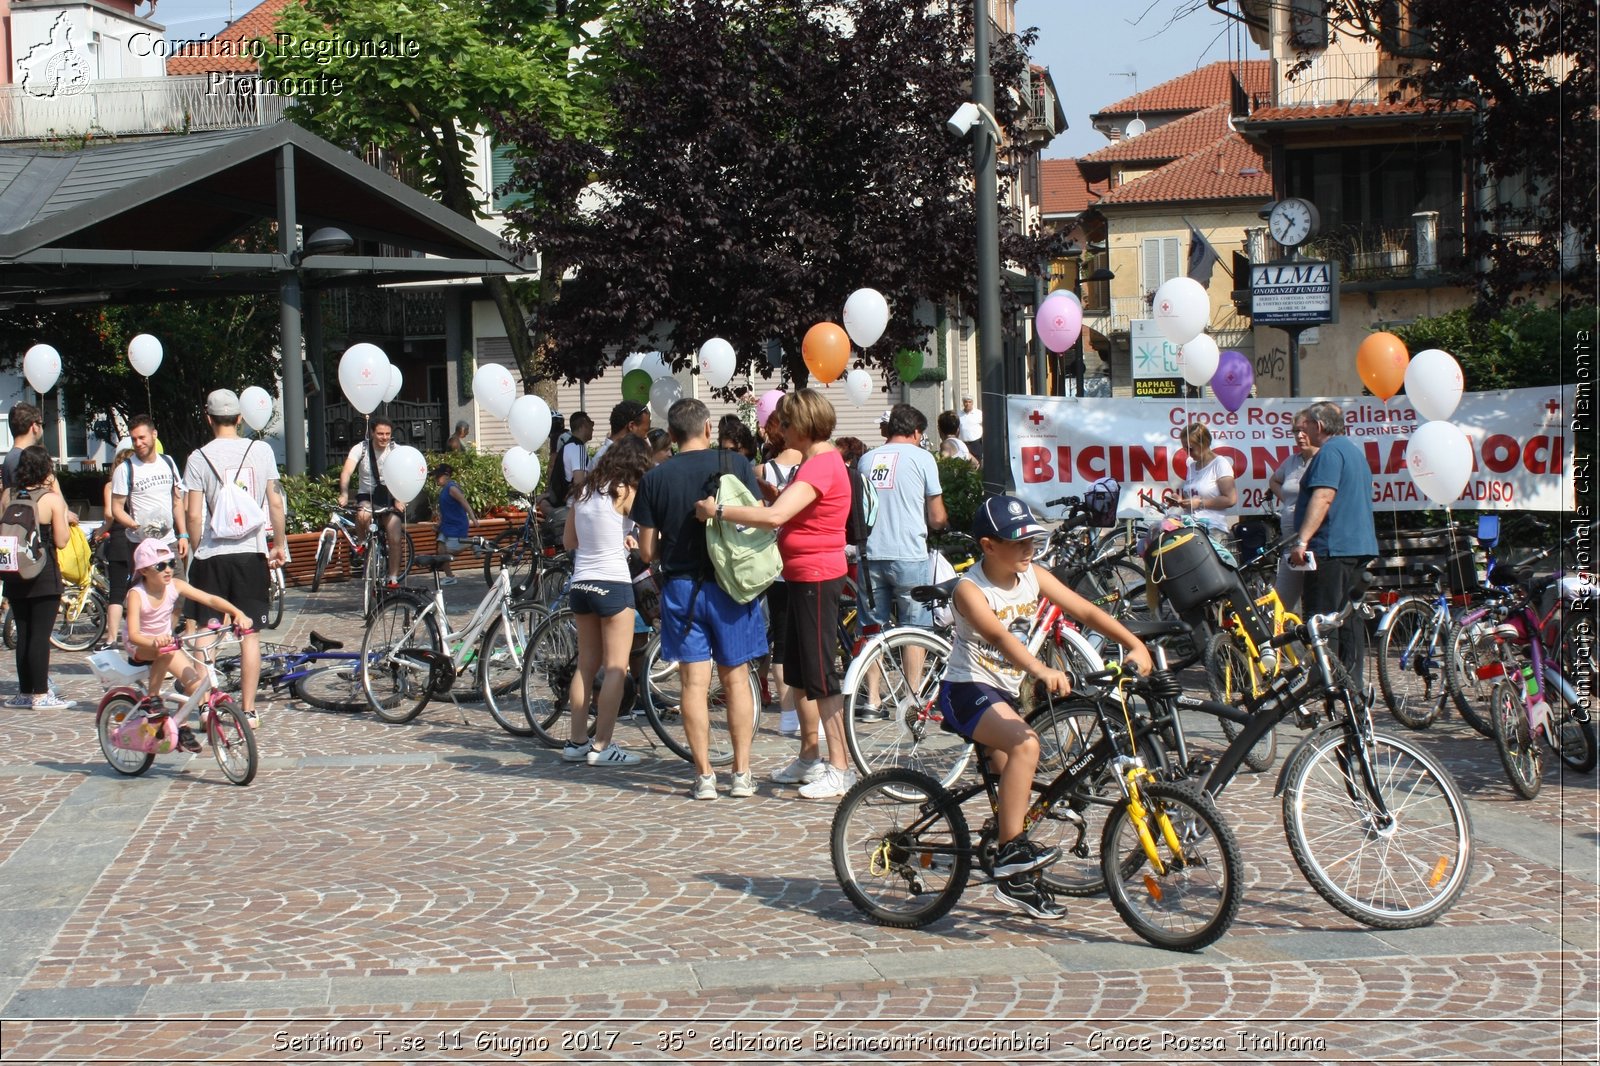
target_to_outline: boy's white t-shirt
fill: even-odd
[[[982,683],[1014,696],[1021,688],[1027,674],[1011,663],[999,649],[980,636],[959,609],[955,609],[955,639],[944,677],[946,681]],[[1014,586],[1008,590],[999,588],[987,578],[980,563],[966,570],[957,584],[970,583],[977,587],[1000,622],[1025,644],[1040,594],[1037,577],[1032,567],[1020,575]]]
[[[191,453],[185,467],[184,484],[185,491],[199,491],[209,506],[222,484],[220,478],[235,478],[240,487],[260,505],[263,513],[270,514],[266,487],[278,481],[278,470],[272,448],[267,443],[243,438],[217,438]],[[200,540],[195,552],[196,559],[229,554],[267,554],[267,533],[271,528],[270,520],[253,536],[230,541],[213,537],[209,522],[202,522]]]

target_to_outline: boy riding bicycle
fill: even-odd
[[[954,589],[955,637],[938,703],[946,725],[987,749],[991,765],[1000,775],[994,893],[999,902],[1042,919],[1060,919],[1066,911],[1032,874],[1060,858],[1059,847],[1041,847],[1026,836],[1023,825],[1040,751],[1038,736],[1015,711],[1016,695],[1031,676],[1053,695],[1068,695],[1072,679],[1033,656],[1022,642],[1041,596],[1046,597],[1073,620],[1126,647],[1125,661],[1144,673],[1153,669],[1149,651],[1122,624],[1065,586],[1032,560],[1044,530],[1026,503],[1012,496],[995,496],[981,504],[972,531],[983,552],[982,562],[966,571]]]
[[[159,713],[163,708],[159,688],[170,673],[180,691],[189,692],[203,679],[199,667],[173,641],[173,619],[178,599],[188,599],[233,617],[233,624],[245,631],[251,628],[250,620],[227,600],[200,590],[176,577],[172,549],[156,538],[147,538],[138,544],[132,561],[138,578],[130,588],[126,603],[127,630],[125,644],[131,662],[150,665],[146,704],[148,713]],[[178,729],[179,744],[184,750],[195,752],[202,750],[190,726],[179,722]]]

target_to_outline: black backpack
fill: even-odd
[[[557,439],[551,451],[550,464],[547,481],[546,496],[553,505],[560,506],[565,504],[570,488],[570,481],[565,470],[563,455],[565,447],[576,439],[570,432],[563,432]]]

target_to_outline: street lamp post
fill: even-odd
[[[1005,369],[1001,345],[1000,284],[997,161],[999,131],[979,125],[972,140],[976,191],[976,219],[979,363],[983,422],[982,465],[986,493],[1005,492],[1009,478],[1009,434],[1005,404]],[[974,0],[974,101],[991,116],[994,108],[994,87],[989,62],[990,38],[987,2]]]

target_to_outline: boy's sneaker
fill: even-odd
[[[569,741],[563,747],[561,757],[562,761],[568,763],[580,763],[587,762],[589,754],[593,750],[591,744],[587,741],[576,743]]]
[[[1058,920],[1065,917],[1066,909],[1034,878],[1014,878],[995,882],[993,892],[996,899],[1004,905],[1043,920]]]
[[[180,749],[193,753],[199,753],[202,747],[191,727],[184,725],[178,728],[178,741]]]
[[[76,701],[67,700],[50,693],[32,696],[31,708],[35,710],[60,710],[71,709],[76,706]]]
[[[6,700],[4,706],[9,709],[31,709],[33,706],[33,696],[29,694],[18,694],[11,697]]]
[[[799,796],[808,799],[834,799],[842,797],[857,782],[857,773],[853,770],[840,770],[829,764],[824,764],[823,771],[811,782],[802,786],[799,790]]]
[[[742,772],[734,772],[731,776],[729,792],[729,796],[733,798],[747,798],[756,794],[756,787],[752,770]]]
[[[452,576],[445,576],[440,579],[440,583],[441,587],[446,587],[455,585],[458,583],[458,579]]]
[[[716,775],[714,773],[705,775],[696,775],[694,784],[689,792],[694,800],[716,800],[718,796],[717,790]]]
[[[769,781],[780,784],[809,784],[821,776],[827,764],[820,759],[807,761],[797,757],[785,766],[769,774]]]
[[[585,757],[587,764],[593,766],[615,766],[636,765],[642,761],[640,756],[627,751],[613,742],[602,749],[588,751]]]
[[[997,880],[1016,877],[1056,862],[1060,857],[1060,848],[1055,846],[1041,846],[1025,836],[1018,836],[1000,847],[992,873]]]
[[[800,732],[800,725],[797,711],[793,709],[783,709],[780,715],[779,730],[781,735],[789,738],[798,737]]]
[[[855,710],[855,720],[862,722],[886,721],[892,716],[887,708],[882,708],[877,705],[869,704],[864,704]]]

